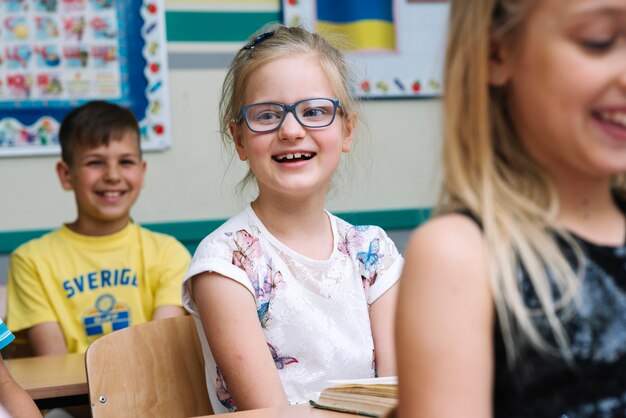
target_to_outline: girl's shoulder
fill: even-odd
[[[337,223],[338,241],[338,251],[346,257],[350,258],[358,265],[363,277],[369,277],[373,279],[371,285],[375,281],[377,277],[387,276],[399,277],[403,263],[403,259],[394,242],[381,227],[370,225],[352,225],[345,221],[338,219]]]
[[[432,256],[441,257],[451,260],[461,261],[467,257],[475,257],[483,253],[483,242],[482,225],[479,219],[469,212],[455,212],[434,217],[417,228],[413,233],[407,245],[406,255],[419,255],[420,259],[428,259]]]
[[[482,231],[483,227],[482,222],[479,217],[468,211],[459,211],[438,215],[433,217],[418,227],[414,233],[418,233],[441,236],[445,238],[452,236],[456,238],[466,236],[470,239],[480,237],[482,240]]]
[[[359,235],[359,236],[375,238],[376,237],[387,237],[386,232],[381,227],[373,225],[354,225],[350,223],[345,220],[334,215],[330,215],[335,219],[338,234],[341,238],[347,235]]]
[[[336,217],[337,231],[340,250],[342,249],[342,245],[350,245],[361,251],[366,251],[370,246],[378,244],[390,244],[395,250],[395,246],[392,241],[381,227],[373,225],[353,225],[340,218]]]
[[[464,320],[470,317],[484,319],[489,317],[492,305],[489,281],[489,269],[482,231],[478,224],[470,217],[457,213],[452,213],[434,217],[415,230],[408,242],[404,252],[405,262],[401,280],[401,294],[412,295],[415,299],[412,303],[434,304]],[[479,322],[484,325],[488,322]]]
[[[260,234],[259,227],[254,220],[249,215],[248,210],[245,208],[238,213],[230,218],[205,237],[199,244],[198,249],[206,248],[225,247],[231,247],[238,244],[257,242]]]

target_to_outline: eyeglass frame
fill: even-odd
[[[256,133],[268,133],[280,129],[288,113],[292,113],[299,124],[305,128],[312,129],[324,128],[333,124],[337,114],[337,110],[341,108],[340,100],[334,98],[317,97],[311,98],[303,99],[288,105],[280,102],[259,102],[243,106],[240,110],[240,117],[246,124],[249,130]],[[304,102],[311,101],[314,100],[329,100],[333,105],[333,115],[329,123],[321,126],[310,126],[302,122],[298,116],[296,110],[296,106]],[[283,110],[282,116],[276,127],[266,130],[259,131],[254,129],[251,127],[246,115],[248,109],[258,105],[275,105],[280,106]]]

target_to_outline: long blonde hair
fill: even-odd
[[[447,213],[463,209],[471,212],[481,220],[485,241],[492,293],[510,364],[518,359],[516,336],[519,331],[539,351],[561,354],[566,360],[571,360],[568,338],[562,323],[574,311],[581,282],[580,272],[584,269],[582,251],[572,237],[555,223],[559,202],[554,187],[539,166],[524,149],[509,115],[506,86],[499,88],[489,87],[488,66],[491,44],[495,36],[514,45],[523,29],[523,21],[538,0],[453,0],[451,5],[450,24],[446,62],[444,106],[445,110],[445,133],[443,157],[444,180],[437,213]],[[519,276],[524,268],[540,306],[532,308],[525,303]],[[578,260],[574,268],[570,265],[558,246],[557,236],[569,244]],[[534,319],[539,317],[548,322],[552,336],[540,334]]]

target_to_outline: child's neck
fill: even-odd
[[[88,236],[105,236],[114,234],[124,229],[130,221],[130,218],[126,218],[113,222],[97,222],[84,220],[80,217],[72,223],[66,224],[69,229],[78,234]]]
[[[311,199],[292,201],[285,199],[268,199],[260,195],[252,204],[252,208],[269,232],[284,244],[296,252],[312,259],[327,260],[333,252],[334,240],[330,221],[324,209],[325,200]]]
[[[612,194],[609,178],[597,180],[583,181],[564,181],[556,184],[559,197],[559,209],[557,221],[568,230],[593,243],[601,245],[616,246],[624,244],[626,236],[626,220],[623,213],[616,204]]]

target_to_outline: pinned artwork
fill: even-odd
[[[360,98],[386,98],[429,97],[441,95],[443,86],[442,79],[448,12],[448,3],[444,0],[344,0],[340,2],[332,0],[282,0],[284,23],[290,25],[301,25],[324,36],[346,53],[357,73],[357,84],[354,89]]]
[[[92,100],[106,100],[131,109],[139,119],[143,150],[158,150],[168,148],[170,144],[167,70],[164,7],[162,0],[0,0],[0,156],[14,156],[59,153],[58,128],[64,116],[76,106]]]

